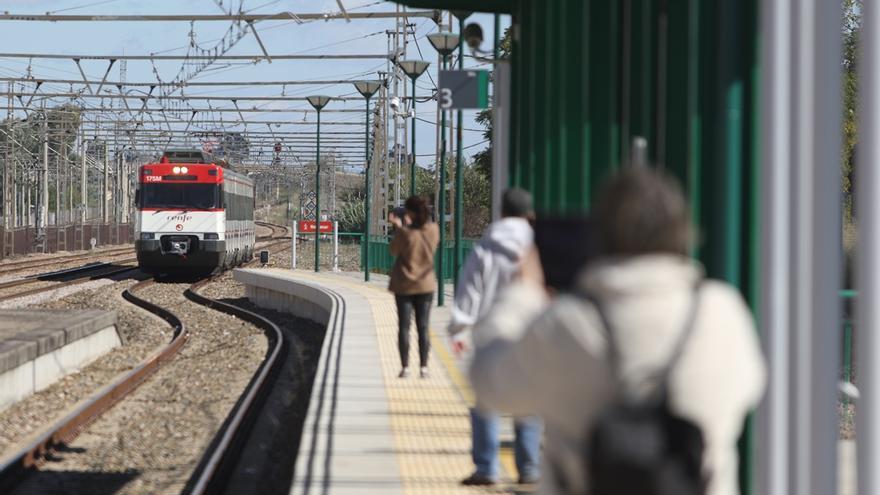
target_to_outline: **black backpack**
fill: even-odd
[[[612,405],[603,411],[591,427],[584,457],[589,460],[586,468],[589,475],[591,495],[703,495],[706,490],[706,479],[702,471],[704,444],[701,429],[691,421],[677,415],[669,409],[668,392],[668,378],[691,332],[697,308],[699,291],[695,289],[693,301],[686,320],[686,326],[674,348],[670,361],[658,374],[658,387],[649,398],[637,401],[626,397],[620,383],[617,388],[619,396]],[[615,376],[620,380],[619,363],[619,348],[615,342],[614,333],[600,305],[594,300],[608,336],[609,348],[608,358]]]

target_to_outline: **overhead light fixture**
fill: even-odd
[[[319,111],[330,101],[331,97],[323,95],[315,95],[311,96],[308,96],[307,99],[314,109]]]
[[[431,63],[421,60],[402,60],[397,62],[397,64],[411,79],[416,79],[423,74],[430,64]]]
[[[461,38],[459,34],[448,32],[439,32],[435,33],[427,34],[429,41],[436,50],[443,56],[447,56],[453,52],[457,48]]]
[[[381,88],[382,82],[378,80],[366,80],[362,81],[358,81],[354,82],[354,85],[361,95],[366,98],[370,98]]]

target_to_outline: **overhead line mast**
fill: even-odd
[[[278,96],[248,96],[238,95],[232,96],[202,95],[187,95],[151,96],[144,94],[120,94],[116,93],[98,94],[91,94],[80,92],[62,92],[48,93],[35,92],[33,93],[15,93],[14,96],[18,97],[71,98],[95,98],[112,100],[121,99],[147,99],[185,101],[194,100],[217,101],[307,101],[306,97]],[[357,97],[333,97],[335,101],[359,101],[363,98]],[[247,111],[246,107],[241,111]]]
[[[57,54],[39,53],[0,53],[0,58],[55,59],[92,60],[109,60],[113,61],[124,60],[148,60],[152,61],[165,60],[178,60],[182,61],[201,60],[240,60],[257,61],[270,58],[264,54],[240,55],[224,55],[220,56],[206,55],[158,55],[154,54],[142,55],[126,55],[122,54],[110,55]],[[339,60],[386,59],[387,54],[282,54],[271,56],[272,60]],[[161,86],[158,82],[155,86]]]
[[[202,14],[160,15],[95,15],[17,14],[6,13],[0,15],[0,21],[57,22],[170,22],[236,21],[253,22],[278,20],[299,22],[309,20],[351,20],[374,19],[389,19],[401,17],[416,17],[434,19],[439,19],[440,10],[420,10],[422,11],[394,12],[371,12],[339,14],[331,13],[304,13],[282,12],[270,14]]]
[[[238,86],[277,86],[300,85],[329,85],[342,84],[349,85],[354,81],[350,79],[341,79],[337,80],[299,80],[277,81],[187,81],[178,83],[142,82],[110,81],[103,81],[107,86],[150,87],[170,86],[179,87]],[[13,77],[0,77],[0,82],[42,83],[57,84],[99,84],[101,80],[63,79],[57,79],[26,77],[21,78]]]

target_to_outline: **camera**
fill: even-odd
[[[406,211],[404,207],[399,206],[392,209],[391,214],[402,220],[404,217],[406,213]]]
[[[392,110],[392,111],[397,112],[400,110],[400,100],[399,98],[395,96],[396,97],[392,97],[389,103]]]

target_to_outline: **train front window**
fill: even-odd
[[[221,188],[220,184],[147,183],[141,184],[139,207],[144,208],[177,209],[208,209],[221,208]]]

